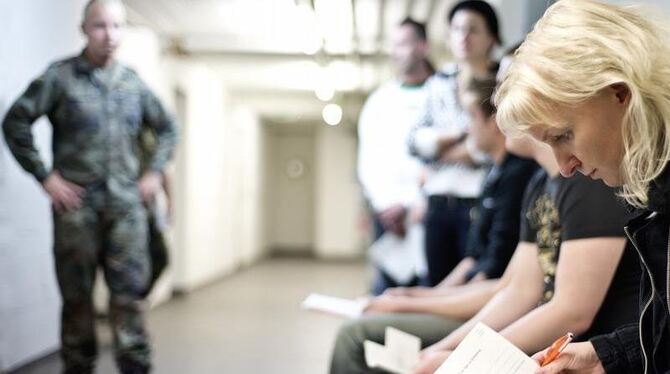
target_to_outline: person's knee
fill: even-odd
[[[365,339],[366,339],[362,321],[357,319],[346,322],[341,327],[338,332],[336,340],[336,349],[341,348],[339,349],[355,350],[362,346]]]
[[[141,315],[144,311],[145,306],[141,298],[134,294],[130,294],[112,293],[110,296],[110,312],[111,312],[117,315],[130,316],[134,316]]]
[[[330,374],[349,374],[360,371],[358,367],[363,356],[363,344],[365,337],[361,320],[356,319],[345,323],[339,330],[336,339],[331,361]]]

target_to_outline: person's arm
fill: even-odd
[[[141,95],[141,99],[143,126],[146,126],[154,132],[156,137],[156,145],[155,150],[147,162],[148,166],[139,182],[140,193],[144,201],[150,200],[161,187],[163,176],[163,171],[167,163],[171,158],[177,142],[177,130],[175,122],[173,118],[165,109],[159,100],[148,87],[141,83],[142,88]]]
[[[464,147],[466,135],[464,132],[454,131],[447,133],[439,131],[432,127],[434,113],[431,112],[431,102],[429,98],[424,108],[418,125],[414,127],[410,133],[409,141],[410,149],[410,153],[418,157],[427,162],[439,161],[443,163],[450,163],[461,162],[460,158],[469,159],[469,155],[464,154]]]
[[[551,363],[546,366],[536,369],[535,374],[552,374],[567,373],[600,374],[607,374],[594,350],[591,342],[569,343],[558,357]],[[539,365],[544,361],[548,348],[545,351],[539,352],[532,357]],[[640,373],[643,371],[617,371],[612,373]]]
[[[452,144],[446,147],[440,149],[440,162],[447,164],[452,164],[459,163],[471,165],[476,165],[476,163],[473,159],[472,155],[466,144],[463,137],[461,136]],[[450,137],[445,140],[452,140]]]
[[[515,274],[518,270],[517,266],[524,266],[523,261],[516,259],[523,256],[516,254],[502,278],[494,280],[489,280],[446,289],[453,292],[441,295],[437,292],[429,293],[429,291],[440,291],[436,288],[429,289],[421,296],[400,296],[386,295],[372,299],[366,312],[397,312],[434,314],[449,318],[462,319],[470,318],[476,313],[499,292],[510,284]],[[518,254],[524,251],[517,251]]]
[[[379,134],[377,130],[378,119],[376,115],[378,105],[376,102],[380,91],[374,91],[367,100],[362,108],[358,123],[358,154],[357,169],[358,179],[362,187],[366,198],[369,202],[376,214],[377,213],[396,202],[394,201],[389,201],[387,190],[388,182],[382,177],[387,173],[386,171],[389,166],[380,152],[380,143]]]
[[[561,246],[561,253],[557,266],[554,295],[549,302],[537,308],[501,331],[502,335],[526,353],[533,353],[549,345],[559,336],[571,331],[578,335],[588,330],[605,298],[623,252],[626,239],[617,237],[609,238],[601,237],[566,241]]]
[[[470,283],[475,283],[483,281],[489,279],[487,275],[483,272],[478,272],[470,279]]]
[[[627,372],[634,373],[643,372],[644,365],[639,336],[639,327],[638,323],[633,323],[619,328],[610,334],[594,337],[590,340],[594,350],[606,372]]]
[[[148,170],[159,173],[163,171],[167,163],[171,158],[177,143],[177,128],[174,119],[165,109],[158,98],[153,93],[151,90],[145,87],[142,91],[142,106],[143,124],[155,132],[156,138],[156,149],[148,163]]]
[[[385,230],[392,232],[401,238],[406,235],[405,218],[410,207],[419,197],[418,180],[413,194],[397,187],[394,180],[397,171],[397,166],[389,162],[388,152],[403,152],[403,149],[389,150],[384,131],[388,127],[389,123],[383,123],[386,117],[380,115],[385,109],[384,104],[389,105],[391,97],[384,95],[384,88],[382,87],[368,98],[360,114],[358,125],[358,140],[359,138],[357,171],[359,181],[363,189],[364,194]]]
[[[440,287],[440,285],[433,287],[418,286],[412,287],[396,287],[385,290],[384,294],[394,296],[428,297],[443,296],[447,296],[473,292],[490,286],[490,284],[498,284],[500,279],[487,279],[479,282],[472,282],[458,286],[448,287]]]
[[[476,265],[477,261],[473,257],[469,256],[463,259],[440,283],[439,286],[440,288],[447,287],[452,287],[462,285],[468,282],[468,275],[472,268]]]
[[[558,358],[550,364],[536,371],[537,374],[558,374],[566,371],[592,373],[641,373],[645,370],[639,337],[639,327],[637,322],[620,327],[611,334],[594,337],[589,342],[575,343],[568,345]],[[539,362],[543,361],[547,349],[534,355],[533,359]]]
[[[32,126],[37,119],[46,114],[51,113],[61,93],[56,81],[57,77],[56,65],[47,70],[44,74],[32,82],[27,89],[17,100],[8,111],[2,124],[3,133],[9,149],[23,169],[34,176],[48,195],[56,211],[60,212],[78,209],[85,191],[82,187],[64,179],[57,170],[48,172],[34,144],[34,138],[32,132]]]
[[[56,80],[56,73],[52,67],[41,76],[32,82],[24,93],[19,97],[6,114],[2,126],[5,139],[9,149],[23,169],[34,176],[40,183],[44,182],[49,174],[34,144],[34,138],[32,132],[32,124],[43,115],[50,113],[58,96]]]
[[[427,349],[428,351],[453,350],[478,322],[483,322],[495,330],[499,330],[507,326],[527,313],[535,307],[541,298],[543,273],[537,258],[537,248],[534,243],[523,242],[518,245],[510,265],[513,269],[510,282],[502,289],[472,318],[445,338]]]
[[[420,159],[426,163],[432,162],[436,159],[440,145],[438,141],[438,133],[433,129],[434,119],[434,109],[432,105],[432,88],[434,84],[439,84],[434,77],[429,79],[424,83],[427,94],[418,112],[418,118],[416,122],[412,127],[408,135],[407,143],[410,154]]]
[[[463,320],[471,317],[485,305],[501,287],[500,279],[493,282],[482,283],[481,287],[472,288],[470,292],[463,292],[445,296],[422,296],[416,297],[384,295],[373,298],[366,309],[366,313],[415,313],[432,314],[447,318],[459,319]]]

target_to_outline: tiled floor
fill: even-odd
[[[148,317],[155,353],[155,374],[256,374],[315,374],[326,373],[335,332],[342,321],[338,318],[300,310],[300,302],[310,291],[345,297],[360,296],[366,290],[366,271],[363,262],[323,262],[305,259],[270,259],[210,286],[171,301],[152,310]],[[11,374],[57,374],[60,366],[57,356],[53,355]],[[109,345],[109,332],[101,331],[101,355],[98,374],[116,374]]]

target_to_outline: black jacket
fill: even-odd
[[[538,167],[534,161],[516,156],[509,152],[500,165],[495,165],[489,172],[484,182],[484,186],[476,207],[471,212],[473,220],[468,233],[468,239],[466,247],[466,257],[473,257],[476,261],[475,266],[467,273],[468,280],[481,272],[491,279],[501,277],[507,266],[513,254],[519,240],[519,233],[522,199],[528,182]]]
[[[625,230],[629,239],[638,253],[643,270],[640,291],[640,312],[639,323],[623,327],[609,335],[597,337],[591,340],[600,359],[607,373],[613,374],[623,373],[670,374],[670,298],[667,291],[670,286],[670,170],[666,170],[650,187],[649,196],[649,210],[630,221]]]

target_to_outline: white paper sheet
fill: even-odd
[[[435,374],[533,374],[538,367],[537,363],[499,334],[480,322],[466,337]]]
[[[400,284],[407,284],[413,279],[415,275],[423,275],[427,272],[427,268],[425,256],[423,249],[424,239],[424,230],[421,224],[408,225],[408,231],[403,239],[394,234],[387,231],[371,245],[369,252],[372,262],[383,270],[397,282]]]
[[[420,338],[391,327],[387,327],[385,331],[385,346],[372,341],[366,340],[364,343],[365,357],[367,365],[371,368],[379,368],[395,374],[408,374],[417,363],[419,359],[419,353],[421,346],[421,342]]]
[[[308,296],[302,303],[302,307],[306,309],[318,311],[338,316],[350,318],[356,318],[362,315],[363,311],[369,302],[363,299],[357,300],[328,296],[314,293]]]

